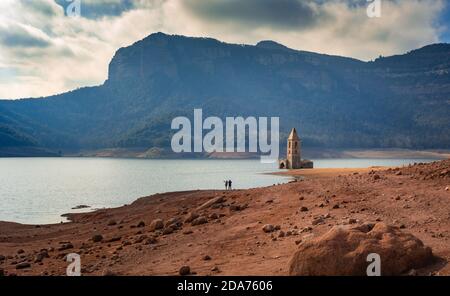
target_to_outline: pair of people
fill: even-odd
[[[223,181],[225,182],[225,186],[226,190],[232,190],[232,181],[230,180],[225,180],[227,181]]]

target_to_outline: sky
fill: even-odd
[[[108,76],[108,65],[117,49],[131,44],[155,32],[213,38],[232,43],[255,44],[262,40],[273,40],[295,49],[352,57],[367,61],[377,57],[403,53],[433,43],[450,42],[450,1],[441,0],[219,0],[0,0],[0,99],[13,99],[53,95],[82,87],[102,84]],[[367,6],[375,7],[374,1],[381,1],[380,17],[368,17]]]

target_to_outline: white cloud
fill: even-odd
[[[307,27],[287,29],[279,26],[273,26],[269,23],[257,26],[246,26],[236,21],[230,22],[216,22],[193,12],[183,0],[136,0],[134,9],[125,11],[119,16],[110,16],[94,19],[66,17],[62,8],[52,0],[43,0],[31,2],[12,0],[1,0],[0,5],[0,40],[8,32],[11,36],[12,28],[22,28],[23,41],[41,40],[46,43],[24,46],[12,46],[3,40],[0,44],[0,98],[13,98],[45,96],[70,90],[77,87],[101,84],[107,77],[108,64],[117,49],[135,42],[156,31],[161,31],[172,34],[214,37],[228,42],[253,44],[261,40],[271,39],[293,48],[354,57],[367,60],[382,55],[401,53],[439,40],[439,29],[434,23],[445,3],[441,0],[411,0],[405,1],[383,0],[382,18],[376,19],[368,19],[365,6],[351,5],[342,0],[327,1],[323,4],[314,4],[324,18]],[[118,2],[120,0],[102,0],[105,4]]]

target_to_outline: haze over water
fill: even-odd
[[[224,189],[224,180],[233,179],[233,188],[240,189],[268,186],[278,183],[288,182],[291,178],[272,175],[266,173],[278,171],[277,164],[263,164],[258,160],[165,160],[86,158],[2,158],[0,162],[0,221],[10,221],[31,224],[57,223],[65,220],[60,215],[70,212],[77,212],[71,208],[80,205],[89,205],[93,208],[116,207],[131,203],[140,197],[157,193],[201,189]],[[428,159],[326,159],[314,161],[317,168],[338,167],[397,166],[417,162],[433,161]]]

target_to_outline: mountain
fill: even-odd
[[[205,116],[279,116],[283,138],[292,127],[297,127],[305,145],[312,147],[347,148],[450,148],[450,44],[435,44],[400,55],[380,58],[368,63],[350,58],[294,50],[272,41],[263,41],[254,46],[223,43],[211,38],[194,38],[156,33],[130,46],[118,50],[110,63],[108,78],[102,86],[83,88],[59,95],[44,98],[0,101],[0,147],[43,147],[57,151],[106,148],[169,147],[172,133],[169,127],[174,116],[192,116],[194,108],[202,108]]]

